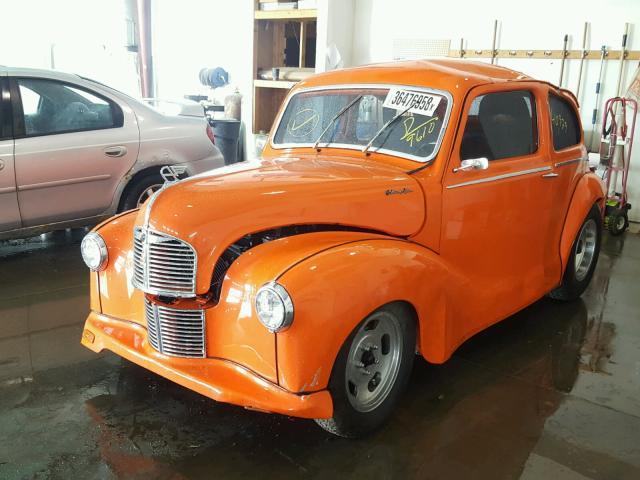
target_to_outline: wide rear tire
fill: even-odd
[[[576,299],[582,294],[589,284],[596,266],[600,251],[602,231],[602,218],[600,210],[597,205],[594,205],[585,219],[574,242],[560,286],[549,293],[551,298],[563,301],[570,301]]]
[[[329,390],[332,396],[334,410],[332,418],[315,420],[319,425],[330,433],[343,437],[352,438],[363,436],[372,432],[381,427],[390,416],[394,407],[408,383],[415,355],[416,337],[416,324],[412,309],[401,303],[393,303],[380,308],[368,316],[357,326],[344,343],[336,359],[329,382]]]

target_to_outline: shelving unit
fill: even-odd
[[[317,10],[313,9],[264,10],[260,10],[260,0],[254,0],[254,71],[253,133],[266,132],[270,130],[278,110],[288,91],[302,77],[313,72],[315,67],[317,28]],[[280,72],[279,78],[275,81],[271,74],[272,68],[278,68]]]

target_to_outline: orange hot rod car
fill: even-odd
[[[212,399],[258,410],[314,419],[327,430],[342,436],[363,435],[384,423],[408,381],[415,353],[434,363],[445,362],[464,340],[546,295],[567,301],[581,295],[592,277],[599,253],[604,192],[600,179],[589,171],[575,96],[569,92],[508,69],[478,63],[445,60],[383,64],[319,74],[299,83],[284,101],[261,160],[223,168],[180,181],[169,181],[139,209],[117,216],[95,228],[83,241],[82,254],[91,271],[91,310],[82,335],[82,344],[96,352],[106,349]]]

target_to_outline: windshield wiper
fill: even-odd
[[[384,131],[399,118],[410,110],[414,106],[411,105],[396,115],[391,119],[384,124],[376,133],[369,142],[362,150],[363,153],[367,154],[373,143],[382,133]],[[382,146],[380,145],[378,149]]]
[[[325,134],[338,118],[339,118],[356,103],[364,96],[361,94],[356,97],[350,102],[333,117],[317,139],[313,146],[314,149],[317,149],[319,144],[321,140]],[[325,146],[329,145],[330,141],[325,144]]]

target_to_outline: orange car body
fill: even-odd
[[[554,151],[547,98],[551,91],[578,109],[574,97],[566,91],[503,68],[471,62],[433,61],[376,65],[321,74],[299,83],[291,93],[337,85],[395,85],[431,88],[450,93],[450,115],[436,156],[427,164],[373,150],[368,156],[357,150],[339,147],[277,147],[271,138],[261,160],[236,165],[181,181],[161,191],[151,204],[116,217],[94,229],[106,240],[109,261],[104,270],[91,273],[91,310],[81,342],[93,351],[109,350],[208,397],[254,409],[310,418],[330,418],[333,404],[327,387],[336,355],[353,328],[372,311],[392,301],[409,303],[418,321],[417,351],[429,362],[444,363],[465,339],[538,300],[559,284],[580,225],[594,204],[602,204],[604,193],[600,180],[588,170],[584,142],[560,151]],[[147,224],[149,228],[189,243],[196,252],[195,298],[172,299],[167,305],[175,309],[204,311],[206,354],[203,358],[178,358],[162,354],[149,344],[144,301],[164,306],[168,299],[134,288],[134,227]],[[538,129],[538,148],[533,154],[491,162],[486,170],[459,171],[461,136],[472,100],[481,94],[525,89],[534,94]],[[290,293],[296,309],[292,325],[280,333],[270,333],[257,318],[254,305],[256,291],[265,283],[276,280]],[[211,295],[212,276],[224,250],[245,235],[291,225],[338,226],[308,233],[279,237],[251,248],[237,257],[225,272],[218,295]]]

